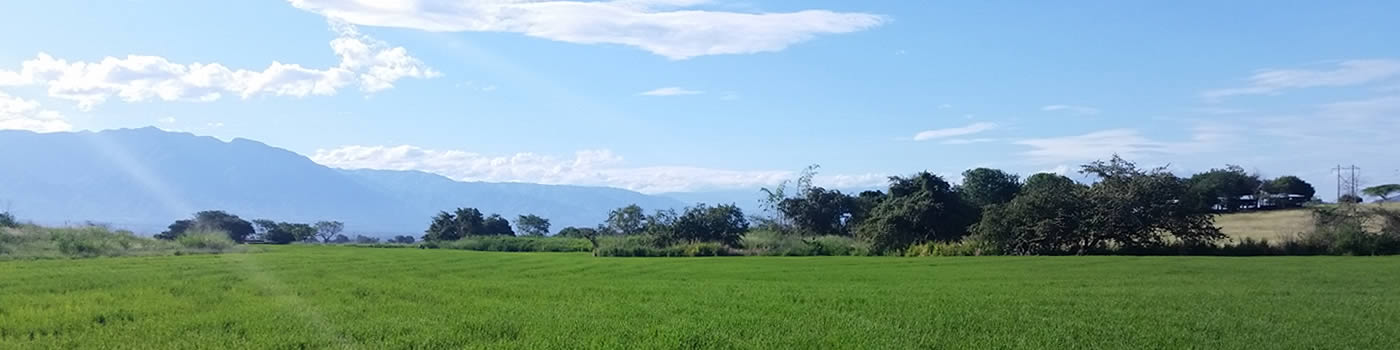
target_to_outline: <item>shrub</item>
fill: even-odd
[[[89,226],[58,228],[51,228],[32,225],[26,225],[16,228],[0,228],[0,259],[9,258],[72,258],[161,255],[177,254],[190,251],[180,243],[137,236],[130,231],[118,230],[114,231],[101,226]],[[228,241],[227,236],[223,236],[222,241]],[[197,252],[209,252],[202,249]]]
[[[995,244],[982,240],[969,238],[956,242],[931,242],[913,245],[904,251],[904,256],[920,257],[927,256],[970,256],[1001,255]]]
[[[185,248],[195,251],[204,252],[223,252],[233,250],[238,244],[230,239],[228,233],[222,231],[212,230],[204,231],[189,231],[182,235],[176,238],[176,242]]]
[[[425,241],[422,246],[426,248],[445,249],[455,249],[481,251],[520,252],[587,252],[592,250],[592,245],[588,240],[579,238],[553,237],[526,237],[504,236],[470,236],[454,241]]]
[[[15,228],[19,227],[19,224],[15,217],[11,213],[7,212],[0,212],[0,228]]]

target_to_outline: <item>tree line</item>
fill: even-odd
[[[298,242],[310,243],[343,244],[353,243],[364,244],[381,243],[379,238],[356,234],[353,238],[340,233],[344,230],[344,224],[339,221],[320,221],[313,224],[281,222],[265,219],[246,220],[224,211],[216,210],[196,212],[191,218],[178,220],[168,226],[166,230],[154,236],[158,239],[176,240],[183,236],[197,232],[216,232],[225,234],[236,243],[254,243],[287,244]],[[388,243],[414,243],[417,239],[408,235],[400,235],[389,239]]]

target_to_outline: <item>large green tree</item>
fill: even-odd
[[[1267,182],[1263,183],[1263,191],[1269,194],[1289,196],[1287,201],[1279,204],[1293,207],[1298,207],[1312,199],[1316,194],[1316,189],[1309,183],[1296,176],[1283,176]]]
[[[1085,199],[1089,188],[1066,177],[1054,174],[1037,174],[1030,177],[1019,195],[1007,203],[988,206],[975,230],[976,238],[992,242],[1005,254],[1020,255],[1058,254],[1084,251],[1094,243],[1085,237],[1086,228],[1084,223],[1091,203]]]
[[[732,204],[709,206],[702,203],[686,209],[679,215],[675,217],[665,229],[658,229],[658,238],[670,243],[689,242],[718,242],[732,247],[739,245],[739,241],[748,230],[749,224],[741,209]]]
[[[252,223],[237,216],[218,210],[197,212],[192,219],[184,220],[178,220],[170,225],[166,231],[156,235],[155,238],[172,240],[184,235],[189,231],[207,230],[212,231],[220,231],[226,233],[231,240],[240,243],[245,242],[247,238],[255,233]]]
[[[1019,180],[1019,176],[995,169],[983,168],[977,168],[963,172],[963,181],[959,190],[971,204],[979,208],[990,205],[1007,203],[1013,199],[1021,189],[1021,184]]]
[[[640,206],[634,204],[613,210],[609,214],[606,222],[608,228],[616,234],[629,235],[641,234],[644,231],[646,216]]]
[[[344,228],[344,223],[337,221],[321,221],[314,224],[317,233],[315,234],[321,239],[323,243],[330,243],[331,239],[340,233]]]
[[[508,220],[498,214],[492,214],[483,220],[481,231],[475,234],[486,235],[497,235],[514,236],[515,234]]]
[[[1249,174],[1241,167],[1236,165],[1229,165],[1222,169],[1215,169],[1194,175],[1188,180],[1190,193],[1192,194],[1191,203],[1209,208],[1215,208],[1231,212],[1240,210],[1245,203],[1241,198],[1245,196],[1255,195],[1260,191],[1262,182],[1257,176]]]
[[[1146,170],[1140,169],[1133,163],[1114,155],[1110,161],[1096,161],[1081,167],[1081,173],[1099,177],[1087,193],[1086,200],[1091,203],[1084,225],[1092,229],[1086,233],[1084,249],[1111,245],[1126,248],[1161,246],[1169,237],[1186,244],[1205,244],[1225,237],[1213,223],[1214,215],[1208,208],[1192,204],[1186,199],[1191,196],[1188,183],[1162,168]]]
[[[909,177],[891,177],[888,194],[870,212],[856,230],[857,235],[871,243],[873,250],[884,251],[902,249],[912,244],[930,241],[953,241],[965,236],[976,215],[976,209],[971,205],[942,177],[926,172],[922,172]]]
[[[515,223],[515,225],[522,235],[527,236],[544,236],[550,234],[550,224],[549,220],[542,217],[531,214],[526,215],[519,215]]]
[[[849,235],[850,231],[848,225],[850,216],[856,205],[855,198],[844,194],[837,190],[829,190],[819,187],[809,187],[798,197],[785,199],[778,206],[780,212],[791,224],[791,228],[804,235]]]

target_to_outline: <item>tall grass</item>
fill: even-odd
[[[158,240],[146,237],[140,237],[129,231],[121,230],[113,230],[98,226],[88,226],[55,228],[32,225],[22,225],[18,227],[0,228],[0,259],[73,258],[166,255],[193,253],[218,253],[239,250],[226,236],[208,237],[217,233],[209,233],[190,240],[178,242]]]
[[[743,255],[772,256],[829,256],[870,255],[871,251],[868,244],[854,238],[842,236],[827,236],[805,237],[799,235],[769,230],[760,230],[747,233],[741,241]]]

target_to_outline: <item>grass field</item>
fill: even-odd
[[[576,253],[497,253],[445,250],[288,246],[260,253],[0,262],[0,348],[530,348],[1013,348],[1228,349],[1291,348],[1397,348],[1400,337],[1400,257],[1275,257],[1249,258],[1161,257],[991,257],[951,258],[819,257],[805,258],[598,258]]]
[[[1307,209],[1283,210],[1250,212],[1227,214],[1221,215],[1216,218],[1216,225],[1233,240],[1237,241],[1241,238],[1265,239],[1276,243],[1300,233],[1313,229],[1314,221],[1311,210]],[[1389,209],[1400,209],[1400,203],[1388,203],[1382,204],[1368,203],[1363,205],[1364,208],[1374,208],[1383,207]]]

